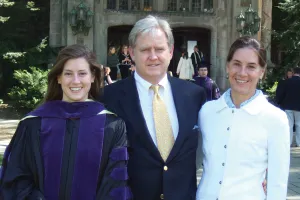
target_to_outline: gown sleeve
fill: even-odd
[[[132,195],[128,184],[127,164],[128,158],[127,145],[128,147],[126,132],[126,127],[124,121],[120,119],[115,117],[111,121],[112,115],[108,115],[108,122],[105,128],[104,146],[103,150],[102,159],[101,163],[106,163],[99,172],[103,174],[100,180],[101,180],[97,197],[97,200],[126,200],[132,199]]]
[[[35,138],[31,138],[37,133],[32,133],[39,130],[39,126],[32,122],[38,121],[34,119],[27,119],[20,122],[16,131],[9,145],[6,150],[3,162],[2,176],[1,183],[1,194],[3,199],[8,200],[43,200],[45,199],[42,193],[38,187],[39,177],[38,173],[39,171],[36,166],[36,161],[34,157],[37,154],[32,151],[38,148],[38,144]]]

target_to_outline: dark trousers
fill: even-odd
[[[117,67],[110,67],[111,71],[110,74],[111,79],[113,80],[117,80],[117,71],[118,71]]]
[[[121,75],[122,79],[123,79],[127,78],[130,74],[130,70],[128,69],[132,66],[130,65],[119,65]]]

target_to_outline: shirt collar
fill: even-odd
[[[256,90],[256,92],[250,99],[246,101],[241,104],[242,105],[240,109],[244,110],[250,114],[252,115],[256,115],[265,107],[268,102],[266,98],[260,90]],[[216,108],[215,112],[220,112],[226,109],[230,109],[235,108],[234,104],[232,102],[230,95],[230,90],[229,88],[222,96],[222,97],[217,100],[216,99],[217,104],[215,108]],[[228,99],[228,92],[229,94],[230,102]]]
[[[149,88],[153,85],[144,79],[135,71],[134,76],[135,80],[137,83],[137,84],[141,85],[143,89],[149,90]],[[160,80],[161,81],[157,84],[163,87],[162,88],[166,89],[169,85],[168,77],[166,73],[165,76]]]
[[[229,88],[225,93],[225,101],[227,105],[231,108],[236,108],[236,107],[233,102],[231,96],[231,88]],[[256,90],[254,95],[252,97],[245,101],[241,103],[240,108],[241,108],[246,105],[253,100],[261,93],[263,93],[259,90]]]

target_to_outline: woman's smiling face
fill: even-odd
[[[92,82],[94,82],[94,76],[91,71],[90,68],[89,63],[87,62],[85,58],[77,58],[75,59],[71,59],[66,62],[62,73],[58,78],[58,83],[62,85],[61,86],[63,93],[63,99],[61,100],[68,102],[72,102],[85,101],[88,97]]]
[[[226,70],[228,74],[230,84],[232,89],[231,94],[233,98],[238,98],[244,101],[250,98],[254,95],[257,85],[259,81],[263,76],[265,70],[259,64],[259,60],[258,53],[254,49],[245,47],[247,48],[241,48],[236,50],[231,60],[227,64]]]

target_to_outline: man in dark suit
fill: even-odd
[[[291,139],[290,143],[292,146],[293,140],[293,127],[295,124],[296,142],[296,146],[300,147],[300,68],[298,67],[294,69],[294,73],[292,77],[283,81],[281,81],[277,88],[276,93],[276,100],[280,107],[285,110],[289,120],[290,130],[290,135]]]
[[[130,52],[131,58],[136,62],[136,70],[133,76],[127,78],[105,87],[104,96],[104,102],[108,108],[124,119],[126,124],[129,142],[129,161],[128,165],[129,181],[133,194],[134,200],[156,200],[160,199],[175,200],[194,200],[196,193],[196,151],[198,143],[198,128],[197,124],[198,112],[206,100],[205,91],[200,87],[192,83],[172,77],[167,75],[167,69],[173,54],[174,44],[174,40],[170,26],[167,21],[154,16],[149,16],[138,21],[134,26],[129,35]]]
[[[191,55],[192,65],[193,63],[194,69],[194,75],[197,76],[199,67],[201,63],[203,57],[203,53],[200,51],[199,50],[199,49],[197,45],[194,46],[194,51]]]

